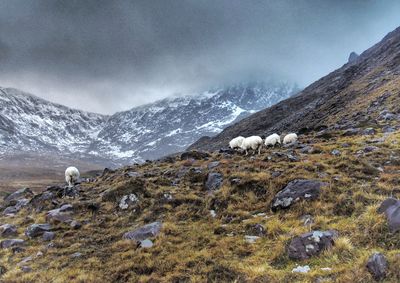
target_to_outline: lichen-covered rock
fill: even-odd
[[[25,243],[26,242],[22,239],[9,239],[1,241],[0,246],[3,250],[4,249],[12,247],[20,247],[24,245]]]
[[[4,198],[5,206],[8,206],[15,205],[18,199],[22,199],[23,198],[28,199],[34,196],[34,193],[28,188],[24,188],[19,190],[18,190]]]
[[[368,270],[372,275],[374,279],[378,281],[383,280],[386,276],[387,271],[388,267],[388,262],[383,254],[379,253],[374,253],[368,260],[366,266]]]
[[[72,210],[72,206],[69,204],[65,204],[59,208],[48,211],[46,215],[46,220],[49,221],[66,223],[70,222],[72,220],[72,216],[71,212]]]
[[[118,186],[114,188],[107,189],[106,191],[102,193],[102,201],[109,201],[119,203],[122,197],[127,195],[134,194],[138,196],[145,194],[146,194],[145,181],[141,178],[130,178],[127,182],[123,183]]]
[[[46,231],[50,231],[51,229],[51,225],[46,223],[44,224],[33,224],[28,227],[25,231],[25,235],[30,238],[38,237],[39,236],[43,235]]]
[[[46,210],[52,209],[58,204],[55,200],[57,196],[55,192],[49,191],[45,191],[43,192],[38,194],[33,197],[30,201],[28,205],[36,211],[39,212]]]
[[[8,206],[10,207],[6,207],[3,211],[3,214],[6,215],[13,215],[19,212],[18,211],[15,207],[16,206]]]
[[[324,250],[331,248],[334,244],[334,240],[338,237],[337,231],[331,230],[327,231],[313,231],[293,238],[288,247],[288,254],[289,258],[294,259],[302,260],[307,259],[320,253]]]
[[[17,227],[14,225],[8,224],[4,224],[0,226],[0,233],[1,237],[5,237],[16,236],[18,234],[17,231]]]
[[[125,210],[129,208],[131,206],[135,204],[139,201],[138,197],[134,194],[131,194],[123,196],[119,202],[119,208],[123,210]]]
[[[278,192],[271,203],[271,207],[272,211],[276,211],[279,209],[285,209],[290,207],[291,205],[300,200],[313,200],[319,197],[321,191],[321,187],[325,186],[328,184],[323,182],[315,180],[305,180],[297,179],[287,184],[285,188]]]
[[[394,233],[400,230],[400,201],[396,199],[392,198],[389,198],[382,202],[382,203],[378,210],[379,213],[385,213],[386,216],[388,221],[389,226],[389,230],[393,233]]]
[[[148,238],[156,237],[159,234],[162,227],[162,223],[160,222],[155,222],[148,224],[141,227],[135,230],[125,233],[123,236],[124,239],[134,240],[139,242],[144,240]]]
[[[209,191],[213,191],[217,190],[222,186],[223,180],[223,176],[222,174],[213,172],[208,174],[207,179],[205,183],[205,188]]]

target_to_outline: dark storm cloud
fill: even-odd
[[[303,86],[345,63],[348,55],[351,51],[361,52],[399,25],[400,1],[327,1],[318,0],[267,1],[205,0],[181,1],[177,0],[141,1],[70,0],[66,1],[46,0],[0,0],[0,85],[17,87],[54,101],[84,109],[107,113],[128,108],[176,93],[189,93],[215,86],[240,81],[266,79],[270,77],[297,82]]]

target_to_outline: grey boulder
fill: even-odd
[[[386,216],[388,221],[389,229],[392,233],[394,233],[400,230],[400,201],[396,199],[392,198],[389,198],[382,202],[382,203],[378,209],[379,214],[380,213],[385,213]]]
[[[304,180],[299,179],[291,181],[287,184],[285,188],[278,192],[271,203],[271,207],[272,211],[276,211],[279,209],[285,209],[290,207],[291,205],[300,200],[313,200],[319,197],[321,191],[321,187],[328,185],[328,184],[320,181],[314,180]]]
[[[379,253],[374,253],[368,260],[366,266],[368,270],[372,275],[375,280],[378,281],[383,280],[386,276],[387,271],[388,267],[388,262],[383,254]]]
[[[289,245],[287,250],[289,258],[299,260],[303,260],[319,254],[323,251],[329,249],[334,245],[334,241],[338,236],[337,231],[333,230],[327,231],[314,231],[307,233],[303,234],[292,239]]]
[[[17,231],[17,227],[14,225],[8,224],[4,224],[0,226],[0,233],[1,237],[5,237],[16,236],[18,234]]]
[[[51,225],[46,223],[47,224],[33,224],[28,227],[25,231],[25,235],[30,238],[34,238],[42,235],[46,232],[51,230]]]
[[[0,246],[3,250],[4,249],[12,247],[20,247],[24,245],[25,243],[26,242],[22,239],[9,239],[1,241]]]
[[[140,242],[145,240],[148,238],[156,237],[159,234],[162,227],[162,223],[160,222],[155,222],[148,224],[141,227],[135,230],[125,233],[123,236],[124,239],[134,240]]]
[[[218,190],[221,186],[223,182],[223,175],[219,173],[209,173],[206,180],[205,184],[205,188],[209,191],[213,191]]]

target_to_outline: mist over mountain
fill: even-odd
[[[0,153],[10,156],[14,154],[29,153],[59,155],[64,158],[73,156],[78,159],[85,159],[104,166],[115,166],[119,164],[130,164],[160,157],[183,150],[203,135],[214,135],[222,131],[225,127],[296,93],[298,89],[294,84],[268,82],[270,83],[257,83],[239,84],[223,89],[216,89],[191,96],[169,98],[135,108],[109,116],[91,113],[73,109],[46,101],[40,98],[15,89],[5,88],[0,88]]]
[[[0,86],[18,88],[39,95],[45,99],[74,108],[100,113],[111,114],[178,94],[197,94],[211,86],[227,87],[239,81],[253,81],[271,77],[299,84],[302,88],[342,65],[352,50],[359,54],[397,26],[400,9],[400,2],[395,0],[381,1],[332,1],[302,0],[258,1],[220,0],[185,1],[141,0],[101,1],[87,0],[83,1],[41,0],[33,1],[16,0],[0,2]]]

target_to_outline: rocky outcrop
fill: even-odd
[[[222,185],[223,181],[223,175],[219,173],[215,173],[209,173],[206,180],[205,185],[204,184],[206,190],[211,191],[215,191],[219,189]]]
[[[28,227],[25,231],[25,235],[30,238],[34,238],[42,235],[46,232],[51,230],[51,225],[46,223],[47,224],[33,224],[29,226]]]
[[[287,250],[289,258],[293,259],[302,260],[307,259],[313,256],[320,254],[324,250],[330,249],[334,244],[334,240],[338,237],[338,233],[333,230],[328,231],[313,231],[296,237],[292,239],[289,245]]]
[[[392,198],[389,198],[382,202],[382,203],[378,209],[379,214],[380,213],[385,213],[386,216],[388,221],[389,229],[392,233],[394,233],[400,230],[400,201],[396,199]]]
[[[284,209],[288,208],[295,203],[301,200],[312,200],[317,199],[320,194],[322,187],[328,184],[320,181],[312,180],[304,180],[298,179],[291,182],[287,184],[285,188],[278,192],[271,203],[271,207],[272,211],[276,211],[280,209]]]
[[[144,240],[148,238],[152,238],[157,236],[160,232],[162,227],[162,223],[160,222],[152,222],[154,223],[147,224],[135,230],[125,233],[123,236],[124,239],[134,240],[139,242]]]
[[[386,258],[383,254],[379,253],[374,253],[368,260],[366,266],[368,270],[376,281],[380,281],[384,279],[386,276],[388,268],[388,262]]]

